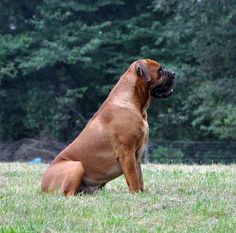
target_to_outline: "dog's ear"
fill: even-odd
[[[141,61],[137,61],[135,65],[135,68],[138,76],[145,80],[146,82],[150,82],[151,80],[150,71],[149,73],[148,65]]]

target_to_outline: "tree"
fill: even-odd
[[[235,97],[234,93],[235,81],[234,77],[235,69],[234,63],[236,54],[234,40],[236,32],[235,26],[236,14],[235,2],[231,0],[217,1],[209,0],[182,2],[176,0],[136,1],[135,5],[131,0],[119,0],[113,1],[107,0],[85,1],[39,0],[27,1],[5,0],[0,3],[0,128],[0,136],[1,140],[18,139],[25,137],[35,137],[45,130],[52,133],[57,137],[63,140],[69,140],[75,137],[104,100],[110,89],[133,60],[147,57],[160,61],[165,68],[173,70],[177,75],[177,82],[173,97],[163,100],[154,100],[149,112],[149,119],[152,137],[174,140],[186,139],[197,140],[205,138],[212,139],[226,139],[230,140],[236,138],[236,120]]]

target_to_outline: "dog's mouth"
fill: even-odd
[[[167,71],[165,72],[164,73],[165,77],[164,78],[165,82],[158,85],[151,90],[151,94],[153,97],[160,98],[166,98],[172,95],[173,91],[173,89],[175,78],[175,74],[168,71]]]
[[[162,86],[164,85],[159,85],[157,86],[151,90],[151,94],[153,97],[160,98],[166,98],[172,95],[173,91],[173,88]]]

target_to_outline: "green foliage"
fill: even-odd
[[[181,150],[170,147],[168,147],[158,146],[158,148],[154,150],[151,154],[150,160],[154,162],[161,163],[179,163],[183,161],[184,154],[183,153]]]
[[[151,136],[170,140],[189,139],[193,140],[206,139],[217,139],[236,140],[236,127],[235,62],[236,50],[235,43],[236,31],[235,26],[236,22],[235,1],[231,0],[217,1],[209,0],[181,2],[176,0],[167,1],[163,0],[147,1],[115,1],[107,0],[85,1],[39,0],[27,1],[5,0],[0,2],[0,140],[17,139],[28,136],[36,136],[46,129],[62,140],[69,140],[79,133],[87,121],[103,102],[109,90],[133,60],[147,57],[158,60],[167,68],[175,71],[177,75],[177,81],[174,96],[165,100],[154,100],[149,112]]]
[[[235,163],[236,161],[235,155],[236,151],[236,143],[232,141],[219,140],[215,141],[186,141],[188,140],[180,141],[160,141],[162,140],[155,141],[152,139],[150,144],[149,151],[149,161],[153,162],[162,163],[184,163],[191,164],[195,163],[201,164],[224,163],[226,164],[231,163]]]
[[[199,128],[204,134],[209,135],[217,135],[221,139],[231,139],[229,138],[235,139],[236,131],[236,108],[232,101],[227,101],[223,98],[226,97],[227,99],[227,94],[231,95],[232,89],[233,87],[227,86],[229,85],[228,80],[218,80],[218,85],[212,82],[205,81],[205,85],[200,88],[198,93],[201,98],[201,105],[196,108],[193,112],[194,120],[192,121],[192,125]],[[221,93],[222,89],[222,85],[219,84],[223,82],[228,89],[224,91],[229,93],[222,93],[220,97],[217,93]],[[235,81],[231,82],[231,84],[231,85],[235,83]]]

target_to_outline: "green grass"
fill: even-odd
[[[40,192],[40,179],[47,165],[33,165],[21,163],[0,163],[0,233],[29,232],[105,232],[136,232],[168,232],[193,233],[220,232],[225,233],[236,232],[236,165],[212,165],[208,166],[168,165],[155,165],[151,164],[143,166],[145,185],[145,192],[133,195],[129,194],[123,176],[107,184],[105,189],[93,195],[85,195],[67,198],[61,195],[53,195]]]

